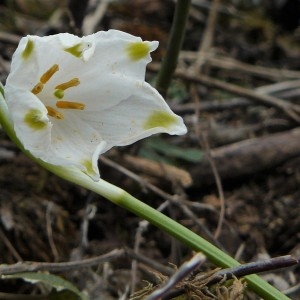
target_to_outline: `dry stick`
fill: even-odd
[[[59,272],[63,272],[79,268],[90,267],[122,257],[126,256],[126,251],[123,249],[115,249],[108,253],[94,258],[84,259],[79,261],[63,262],[58,263],[36,262],[28,262],[30,261],[19,262],[15,264],[9,265],[0,265],[0,275],[6,275],[25,272],[48,271],[52,273]]]
[[[262,137],[253,138],[223,146],[211,150],[211,154],[218,168],[219,174],[223,180],[228,179],[240,178],[240,177],[253,174],[282,164],[290,159],[297,158],[300,154],[300,128],[296,128],[291,130]],[[214,183],[214,178],[211,173],[207,159],[205,159],[197,164],[197,168],[191,170],[192,177],[198,180],[194,180],[194,186],[199,188],[205,185]]]
[[[190,70],[192,70],[196,73],[201,73],[201,70],[203,65],[205,61],[205,55],[210,49],[212,47],[214,34],[217,21],[218,11],[219,1],[221,0],[213,0],[210,11],[207,24],[200,46],[199,50],[197,54],[196,61],[191,67]]]
[[[291,80],[282,82],[278,83],[275,83],[258,87],[253,89],[253,92],[260,94],[274,94],[279,96],[288,98],[288,94],[292,91],[298,91],[298,95],[300,94],[299,92],[300,80]],[[216,111],[228,109],[232,109],[236,107],[248,107],[252,102],[244,98],[233,98],[228,100],[220,102],[219,100],[214,100],[206,101],[201,103],[201,111]],[[176,104],[171,106],[173,110],[182,113],[189,113],[195,110],[195,103],[188,103],[186,104]]]
[[[234,277],[240,278],[250,274],[255,274],[268,271],[275,270],[288,267],[293,266],[299,263],[299,261],[290,255],[278,257],[258,261],[249,263],[235,267],[221,270],[214,274],[213,278],[207,284],[213,284],[220,281],[225,277],[226,279],[230,279]]]
[[[205,55],[209,50],[212,46],[213,42],[214,33],[217,21],[218,12],[219,0],[214,0],[212,3],[210,13],[208,19],[207,25],[204,33],[204,37],[201,43],[198,53],[196,61],[189,70],[193,74],[197,74],[201,72],[203,65],[205,61]],[[199,128],[195,122],[195,129],[196,135],[198,139],[199,144],[203,146],[212,170],[217,188],[219,196],[220,202],[220,207],[221,207],[217,226],[214,237],[217,240],[221,232],[225,216],[225,200],[222,182],[219,175],[218,170],[210,153],[210,149],[209,144],[207,140],[204,136],[199,133]],[[196,119],[198,122],[200,115],[200,100],[197,91],[196,86],[192,84],[191,90],[194,95],[195,105],[195,111]]]
[[[206,151],[208,162],[209,160],[210,167],[213,173],[214,178],[217,188],[219,196],[220,204],[220,212],[217,227],[214,234],[214,238],[217,240],[221,233],[221,232],[225,217],[225,199],[223,187],[219,172],[217,167],[211,154],[210,147],[207,138],[203,136],[203,140],[202,144],[204,145],[205,153]]]
[[[299,291],[300,291],[300,283],[299,283],[295,285],[285,290],[284,289],[284,294],[289,295],[293,294]]]
[[[46,210],[46,228],[48,240],[52,253],[54,257],[54,260],[57,261],[59,260],[59,254],[57,250],[56,246],[53,239],[53,233],[51,223],[51,213],[53,208],[53,204],[52,202],[48,202]]]
[[[131,169],[135,170],[148,175],[153,176],[160,179],[174,182],[181,186],[185,188],[192,186],[192,180],[190,174],[185,170],[178,168],[178,167],[161,162],[151,160],[139,157],[133,156],[127,154],[127,155],[122,156],[122,161],[129,165]]]
[[[207,286],[223,281],[224,279],[227,280],[234,278],[234,277],[239,278],[246,276],[246,275],[255,274],[287,267],[294,266],[300,262],[289,255],[285,256],[279,257],[249,263],[235,267],[231,268],[223,269],[217,272],[207,280],[206,284]],[[169,300],[179,296],[185,293],[185,287],[182,287],[175,290],[169,292],[162,297],[162,300]],[[198,281],[200,282],[207,279],[207,274],[200,274],[193,279],[193,281]]]
[[[10,241],[6,236],[4,232],[3,232],[1,228],[0,231],[0,237],[2,241],[3,241],[5,245],[10,251],[15,258],[16,259],[19,261],[20,261],[24,260],[22,258]]]
[[[209,53],[205,53],[207,54],[203,54],[206,63],[207,63],[211,66],[215,67],[219,69],[225,69],[233,71],[238,71],[252,75],[261,77],[277,81],[285,79],[300,79],[300,72],[298,71],[282,69],[272,68],[248,64],[237,60],[230,57],[217,55]],[[195,51],[182,51],[180,54],[180,59],[187,61],[192,61],[197,59],[198,55]]]
[[[198,76],[194,76],[187,73],[183,70],[175,70],[175,76],[193,82],[197,82],[206,85],[206,86],[224,90],[233,94],[240,95],[238,96],[246,97],[260,104],[263,104],[267,106],[276,107],[280,109],[286,113],[290,118],[300,124],[300,118],[298,114],[300,111],[300,106],[292,104],[281,99],[268,95],[258,94],[249,89],[245,88],[232,84],[220,81],[221,80],[213,79],[204,75]]]
[[[202,136],[199,131],[199,126],[198,128],[197,123],[195,123],[195,131],[199,144],[203,146],[202,147],[204,150],[211,169],[214,177],[218,192],[220,201],[220,206],[221,208],[218,221],[217,227],[215,232],[214,235],[215,240],[217,240],[221,232],[221,229],[224,221],[225,213],[225,200],[223,188],[221,179],[217,168],[211,153],[208,141],[206,137],[202,134]],[[196,94],[195,89],[191,89],[194,94],[195,104],[195,113],[197,117],[197,120],[199,120],[200,108],[200,102],[198,98],[198,94]]]
[[[152,294],[148,296],[145,300],[156,300],[160,299],[172,288],[179,282],[183,280],[186,277],[197,267],[202,263],[205,261],[205,257],[202,253],[197,253],[191,260],[183,264],[179,269],[173,276],[169,278],[168,282],[162,287],[153,292]]]
[[[255,88],[255,91],[259,94],[283,94],[287,92],[288,91],[296,89],[298,90],[300,85],[300,80],[298,79],[296,80],[292,80],[284,81],[267,85]]]
[[[122,249],[115,249],[110,252],[103,255],[91,258],[76,261],[68,262],[53,262],[51,263],[27,261],[19,262],[15,264],[7,265],[0,265],[0,275],[7,275],[14,274],[22,272],[27,272],[48,271],[53,273],[57,273],[70,271],[75,269],[91,267],[96,266],[100,264],[127,256],[144,264],[152,268],[165,275],[171,276],[174,272],[174,268],[167,267],[147,257],[135,252],[129,248]]]
[[[0,41],[6,42],[9,43],[16,44],[14,45],[18,44],[21,38],[19,35],[17,35],[1,31],[0,32]]]
[[[225,110],[229,109],[242,108],[247,107],[251,105],[250,101],[244,98],[233,98],[225,101],[215,100],[206,101],[201,103],[201,112],[212,112]],[[190,103],[182,104],[171,104],[171,109],[179,114],[190,114],[195,112],[195,108],[196,104],[193,102],[188,102]]]

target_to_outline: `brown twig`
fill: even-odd
[[[226,56],[220,56],[218,55],[214,56],[210,53],[203,54],[203,58],[207,64],[216,68],[220,69],[224,69],[232,71],[237,71],[260,77],[278,81],[285,79],[300,79],[300,72],[298,71],[282,69],[272,68],[248,64]],[[179,58],[188,61],[192,61],[197,60],[198,56],[197,52],[193,51],[182,51]]]
[[[221,209],[220,211],[217,228],[213,237],[217,240],[221,232],[222,226],[224,221],[225,211],[225,200],[222,183],[219,175],[218,170],[210,153],[210,149],[209,144],[207,139],[204,135],[200,133],[198,125],[198,121],[200,118],[200,101],[197,90],[194,83],[191,87],[191,93],[193,97],[195,104],[195,116],[196,114],[195,132],[199,143],[204,149],[214,176],[219,196]],[[205,62],[205,56],[211,48],[213,44],[213,40],[215,29],[217,23],[219,0],[213,0],[212,3],[208,19],[206,28],[204,33],[203,38],[200,44],[196,60],[193,65],[189,69],[189,73],[197,75],[200,74]]]
[[[249,263],[235,267],[221,270],[216,272],[206,282],[206,287],[216,283],[234,278],[234,277],[239,278],[252,274],[256,274],[269,271],[287,267],[294,266],[300,262],[289,255],[285,256],[279,257]],[[169,300],[182,295],[185,291],[184,285],[177,289],[168,292],[161,298],[164,300]],[[207,274],[206,273],[196,276],[192,281],[202,281],[207,279]]]
[[[217,79],[214,79],[204,75],[197,76],[191,75],[187,73],[183,70],[177,70],[174,75],[183,79],[188,80],[192,82],[197,82],[209,87],[211,87],[223,90],[239,96],[246,97],[255,102],[268,106],[275,107],[281,110],[287,114],[290,118],[300,124],[300,118],[298,114],[300,111],[300,106],[296,105],[275,97],[269,95],[261,94],[256,93],[249,89],[232,84],[221,81]]]
[[[116,249],[109,252],[103,255],[91,258],[76,261],[68,262],[39,262],[27,261],[19,262],[15,264],[7,265],[0,265],[0,275],[7,275],[14,274],[22,272],[27,272],[48,271],[53,273],[57,273],[69,271],[81,268],[93,267],[103,263],[124,257],[129,257],[152,268],[161,273],[170,276],[174,273],[174,269],[163,265],[140,254],[129,248],[125,248],[123,249]]]
[[[202,73],[201,70],[205,60],[206,53],[208,53],[211,48],[213,44],[213,40],[216,24],[217,24],[218,10],[220,0],[213,0],[211,5],[210,12],[208,18],[206,27],[200,45],[199,50],[198,50],[195,63],[191,66],[190,70],[194,70],[195,74],[200,73]]]
[[[207,139],[203,135],[203,141],[202,143],[206,152],[207,158],[209,162],[211,170],[212,170],[214,178],[217,188],[219,197],[220,205],[220,212],[217,227],[214,234],[214,238],[217,240],[221,233],[221,232],[225,217],[225,199],[223,187],[221,179],[219,174],[218,169],[211,154],[210,147]]]
[[[299,156],[300,152],[300,128],[296,128],[291,130],[273,134],[266,136],[249,139],[216,148],[211,150],[211,154],[218,169],[220,176],[223,180],[227,180],[253,174],[280,165],[288,160]],[[209,162],[206,157],[202,161],[197,164],[197,167],[190,171],[194,180],[194,187],[202,187],[214,183],[214,178],[209,166]]]
[[[197,267],[205,260],[205,256],[199,253],[198,253],[189,261],[185,263],[179,268],[177,272],[170,277],[167,283],[163,286],[155,291],[144,300],[156,300],[160,299],[171,289],[179,282],[181,281],[190,274]]]
[[[299,261],[291,256],[287,255],[285,256],[277,257],[258,261],[245,264],[235,267],[221,270],[217,272],[209,282],[208,284],[213,284],[220,281],[224,278],[227,280],[236,277],[238,278],[246,276],[250,274],[256,274],[269,271],[288,267],[293,266],[299,263]]]
[[[164,180],[164,179],[175,182],[182,186],[186,188],[192,185],[192,180],[190,175],[187,171],[175,166],[170,165],[162,162],[153,161],[148,159],[133,156],[129,155],[124,155],[123,160],[135,170],[139,171],[148,175],[158,177]]]
[[[0,32],[0,40],[4,42],[13,44],[17,45],[19,42],[21,38],[21,36],[14,34],[9,33],[1,31]]]
[[[28,261],[20,262],[10,265],[0,265],[0,275],[6,275],[24,272],[47,271],[54,273],[67,271],[80,268],[96,266],[96,265],[122,257],[126,256],[126,251],[123,249],[115,249],[110,252],[103,255],[92,258],[80,260],[81,261],[62,262],[58,263],[38,262],[32,262]]]
[[[221,232],[221,229],[223,224],[225,213],[225,199],[222,184],[222,182],[220,178],[218,170],[211,154],[209,144],[206,137],[202,134],[200,133],[198,123],[200,112],[200,100],[197,93],[196,94],[195,86],[191,87],[191,92],[193,96],[195,104],[195,113],[197,122],[195,124],[195,133],[199,144],[201,145],[205,152],[211,170],[212,170],[217,188],[219,196],[221,209],[219,216],[219,218],[217,228],[214,235],[215,240],[217,240]],[[220,244],[219,247],[220,249]]]
[[[2,230],[1,228],[0,230],[0,238],[4,243],[9,250],[12,254],[17,260],[22,260],[21,256],[20,255],[15,248],[11,243],[9,239],[7,238],[5,234]]]
[[[53,235],[52,226],[51,215],[53,207],[53,203],[52,202],[48,202],[46,210],[46,228],[48,240],[52,253],[56,262],[57,261],[59,260],[59,254],[57,250],[56,246],[54,242]]]

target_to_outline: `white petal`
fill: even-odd
[[[166,133],[174,135],[180,135],[185,134],[187,130],[183,122],[182,118],[173,113],[159,93],[147,83],[140,81],[137,89],[133,87],[133,95],[111,108],[103,111],[82,113],[81,117],[84,122],[88,123],[98,131],[107,144],[104,150],[106,151],[114,146],[124,146],[135,142],[141,139],[157,133]],[[151,119],[154,115],[154,120],[151,124]]]
[[[51,143],[51,131],[52,125],[47,116],[47,111],[45,107],[31,92],[27,92],[19,89],[14,89],[9,86],[5,88],[5,98],[7,102],[10,115],[13,121],[15,133],[26,149],[30,151],[34,156],[40,157],[49,151]],[[26,120],[26,114],[35,113],[40,118],[35,121],[32,114],[32,120]],[[22,105],[19,104],[21,100]]]
[[[94,55],[93,60],[103,62],[100,71],[113,74],[122,74],[133,77],[139,79],[144,78],[145,74],[146,66],[151,60],[150,52],[154,51],[158,46],[158,41],[148,42],[144,42],[148,47],[148,51],[145,56],[137,60],[133,61],[128,54],[128,47],[136,42],[138,44],[143,42],[141,38],[120,31],[114,30],[110,30],[106,32],[102,31],[95,34],[96,46],[96,50]]]
[[[97,162],[99,157],[106,145],[106,141],[103,141],[99,133],[94,128],[90,127],[88,123],[84,122],[77,118],[76,114],[69,112],[65,114],[65,121],[58,120],[53,122],[53,127],[51,141],[51,151],[46,160],[47,162],[58,165],[75,165],[94,179],[99,179],[99,174]]]

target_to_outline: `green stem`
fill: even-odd
[[[13,127],[13,125],[9,117],[9,113],[3,95],[3,89],[0,83],[0,123],[2,127],[13,141],[19,146],[22,151],[35,161],[50,171],[62,178],[92,191],[106,198],[116,204],[130,211],[151,223],[175,238],[193,250],[203,252],[208,258],[211,261],[220,267],[226,268],[235,267],[240,263],[204,239],[185,227],[134,197],[123,190],[101,179],[96,183],[89,177],[79,170],[75,168],[58,166],[52,165],[40,160],[33,156],[25,149],[16,136]],[[248,285],[256,294],[265,299],[272,300],[288,300],[289,298],[273,287],[256,275],[250,275],[246,277]]]
[[[166,52],[165,56],[162,62],[161,68],[158,74],[156,83],[156,87],[159,92],[165,97],[171,81],[174,72],[176,68],[178,57],[183,43],[188,16],[191,0],[177,0],[174,17],[171,30]]]

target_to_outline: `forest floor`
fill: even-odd
[[[183,48],[166,101],[175,112],[183,117],[188,129],[187,135],[178,137],[159,135],[138,142],[130,146],[112,149],[99,160],[100,175],[106,180],[120,187],[155,208],[164,204],[163,212],[223,249],[243,263],[290,255],[296,259],[300,257],[300,81],[300,28],[296,28],[289,6],[279,8],[268,6],[269,1],[257,1],[257,6],[241,0],[233,6],[230,1],[223,1],[215,7],[208,1],[194,1],[191,8]],[[91,192],[64,181],[43,169],[28,158],[0,130],[0,264],[13,264],[20,261],[51,262],[79,261],[107,254],[111,257],[99,265],[89,267],[79,266],[76,270],[57,272],[88,294],[91,299],[129,299],[130,292],[142,290],[134,299],[142,299],[143,293],[152,290],[148,283],[159,284],[170,275],[170,269],[179,267],[193,255],[192,251],[151,225],[147,224],[134,215]],[[147,81],[153,83],[165,51],[174,12],[174,1],[158,1],[135,0],[104,2],[91,1],[83,21],[82,34],[88,34],[99,30],[118,29],[140,36],[146,40],[159,40],[159,50],[155,52],[147,73]],[[80,33],[76,26],[83,20],[75,12],[81,9],[75,6],[68,10],[65,1],[37,1],[33,7],[31,1],[0,1],[0,80],[4,84],[9,71],[11,58],[20,38],[28,34],[44,35],[62,32]],[[299,265],[287,268],[266,272],[262,276],[293,299],[300,299],[300,278]],[[18,299],[17,295],[26,295],[30,300],[46,291],[39,286],[17,280],[1,279],[0,284],[0,299]],[[219,287],[209,291],[205,285],[201,289],[203,294],[192,299],[234,299],[234,291],[228,288],[224,294]],[[216,266],[206,261],[199,271],[209,274]],[[247,292],[245,298],[256,299],[255,295]],[[188,287],[189,276],[182,286]],[[7,292],[16,297],[8,298]],[[237,283],[235,288],[243,290]],[[39,299],[59,299],[49,297]]]

